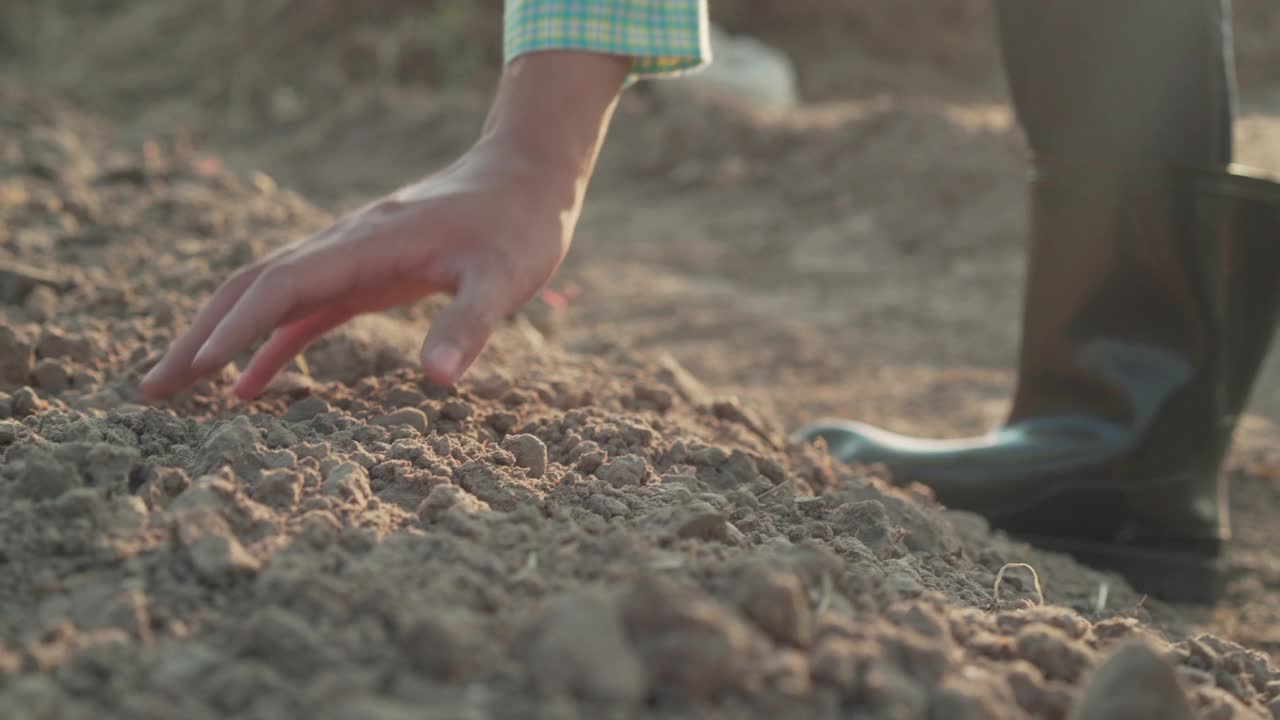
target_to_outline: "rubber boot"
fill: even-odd
[[[1122,572],[1138,590],[1173,601],[1210,602],[1221,589],[1218,555],[1229,536],[1225,479],[1220,472],[1234,429],[1270,343],[1280,304],[1280,184],[1256,171],[1234,165],[1217,172],[1159,169],[1042,168],[1032,180],[1031,229],[1017,390],[1007,422],[988,436],[955,440],[918,440],[850,421],[824,420],[799,430],[797,440],[824,439],[833,456],[850,463],[884,464],[896,479],[929,485],[944,505],[985,515],[993,526],[1042,547],[1071,553],[1086,563]]]

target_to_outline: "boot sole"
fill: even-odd
[[[1127,546],[1056,537],[1017,533],[1010,536],[1041,549],[1070,555],[1083,564],[1099,569],[1113,571],[1123,576],[1136,591],[1170,603],[1202,606],[1215,604],[1222,597],[1226,584],[1226,568],[1219,555],[1199,552]]]

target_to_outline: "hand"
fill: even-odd
[[[386,309],[443,291],[455,299],[433,322],[420,353],[425,374],[435,383],[455,384],[481,351],[499,322],[543,288],[566,254],[601,143],[629,62],[622,57],[574,52],[546,52],[516,60],[508,68],[481,140],[453,166],[354,212],[310,239],[281,249],[237,271],[213,294],[190,326],[142,381],[142,394],[155,399],[173,395],[220,368],[262,338],[267,337],[233,387],[245,399],[260,394],[277,372],[317,337],[357,315]]]
[[[433,322],[422,349],[423,369],[432,381],[452,385],[477,356],[500,320],[532,297],[548,281],[568,249],[578,209],[546,189],[547,179],[516,163],[478,149],[448,169],[368,205],[307,240],[284,248],[239,270],[215,292],[188,329],[143,381],[143,393],[155,397],[171,395],[222,367],[256,341],[270,334],[233,387],[244,398],[258,395],[280,369],[317,337],[359,314],[379,311],[443,291],[456,298]]]

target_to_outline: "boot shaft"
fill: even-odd
[[[1207,247],[1215,248],[1218,278],[1216,305],[1219,311],[1217,340],[1221,355],[1220,402],[1226,414],[1237,416],[1245,407],[1280,320],[1280,186],[1272,178],[1249,168],[1234,167],[1229,174],[1202,178],[1198,207],[1198,231],[1206,240]]]
[[[1049,415],[1082,415],[1113,423],[1136,437],[1156,435],[1180,448],[1224,444],[1247,398],[1276,326],[1280,285],[1280,186],[1265,176],[1235,167],[1228,173],[1140,170],[1124,173],[1055,168],[1038,174],[1032,184],[1031,225],[1018,385],[1010,422]]]

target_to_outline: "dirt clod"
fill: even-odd
[[[813,615],[803,586],[796,576],[763,568],[756,568],[750,572],[742,587],[740,602],[745,613],[770,636],[780,643],[803,648],[810,646],[813,635]]]
[[[530,478],[540,478],[545,474],[548,460],[547,446],[537,437],[532,435],[525,434],[510,436],[502,441],[501,447],[513,454],[516,464],[526,469]]]
[[[1167,720],[1191,720],[1194,716],[1171,665],[1157,655],[1147,644],[1134,642],[1124,644],[1096,669],[1091,674],[1083,689],[1081,698],[1071,717],[1076,720],[1118,720],[1143,717],[1160,718]]]
[[[178,537],[196,573],[205,581],[215,585],[232,583],[241,576],[253,573],[259,568],[259,562],[249,554],[231,531],[228,523],[212,509],[204,507],[194,507],[180,514],[176,519]]]
[[[614,487],[639,486],[645,482],[650,473],[649,465],[644,458],[636,455],[625,455],[608,461],[598,467],[595,471],[598,477]]]
[[[23,497],[38,500],[56,498],[81,484],[79,474],[74,466],[60,461],[47,451],[40,449],[32,449],[26,453],[24,458],[9,470],[10,475],[17,479],[17,489]]]
[[[533,672],[534,678],[543,691],[569,692],[587,699],[631,703],[641,701],[648,692],[644,666],[624,634],[616,603],[599,597],[580,596],[557,599],[529,629],[524,654]]]
[[[428,426],[428,418],[422,411],[416,408],[402,408],[391,413],[379,416],[369,422],[374,425],[394,427],[399,426],[412,427],[420,433],[426,433]]]

